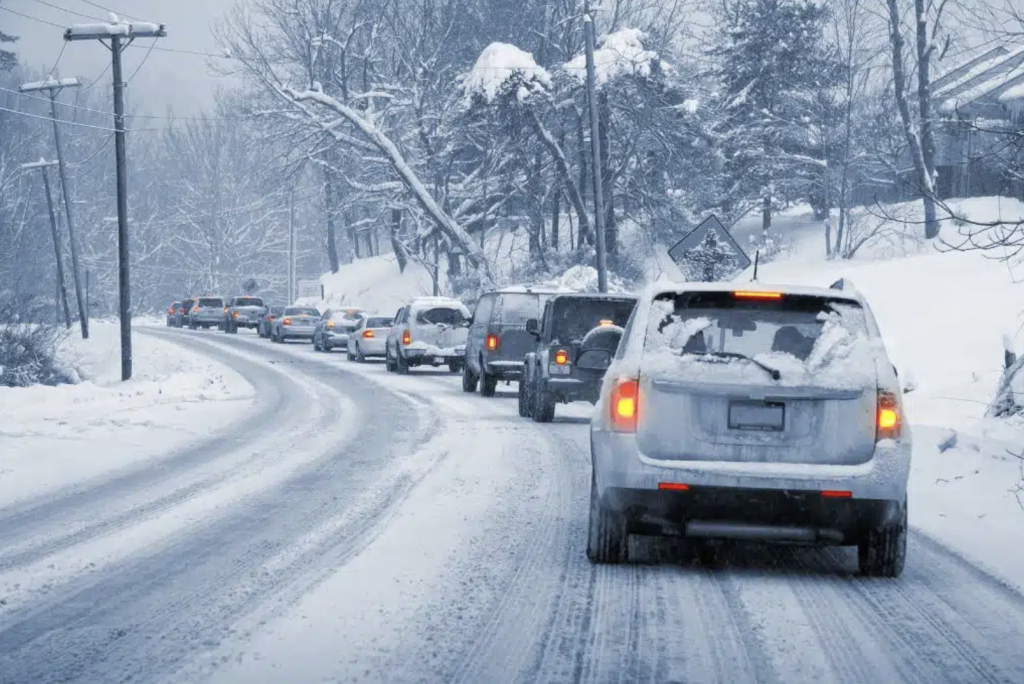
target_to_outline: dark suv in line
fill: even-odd
[[[552,297],[546,304],[541,318],[528,321],[527,328],[534,341],[534,349],[526,355],[522,371],[523,377],[519,385],[519,412],[521,416],[532,417],[535,422],[552,422],[556,404],[582,400],[596,404],[604,374],[601,370],[579,367],[574,363],[582,352],[594,348],[609,348],[613,354],[639,298],[632,295],[598,294],[571,294]]]
[[[470,326],[466,346],[466,363],[463,369],[463,389],[467,392],[474,392],[479,384],[482,397],[493,397],[499,381],[520,380],[525,355],[534,348],[534,339],[526,329],[527,320],[538,318],[548,298],[560,292],[556,290],[528,287],[512,287],[483,294],[477,304]]]

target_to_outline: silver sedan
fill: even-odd
[[[349,335],[347,343],[348,360],[362,363],[369,357],[386,357],[386,340],[393,324],[393,316],[370,315],[362,319],[356,329]]]
[[[298,339],[311,340],[321,314],[317,309],[309,307],[286,307],[282,315],[271,323],[271,338],[273,342],[282,343],[290,339]]]

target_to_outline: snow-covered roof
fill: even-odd
[[[623,75],[638,75],[645,78],[650,76],[652,66],[658,59],[658,53],[645,49],[643,42],[646,37],[641,30],[627,28],[602,36],[599,42],[600,47],[594,53],[594,59],[596,82],[599,87]],[[586,62],[585,55],[580,55],[562,66],[568,73],[581,81],[586,81]]]
[[[492,102],[507,81],[517,74],[521,77],[522,83],[517,94],[519,100],[525,100],[531,93],[541,91],[551,83],[551,75],[536,63],[532,54],[524,51],[513,45],[496,42],[485,48],[469,73],[463,80],[463,88],[467,95],[480,95],[488,102]]]
[[[940,111],[946,114],[952,114],[974,103],[999,104],[1024,98],[1024,89],[1019,87],[1024,81],[1024,45],[1018,46],[1000,46],[988,50],[950,69],[933,81],[933,97]]]

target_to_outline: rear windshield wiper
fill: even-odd
[[[733,358],[747,361],[757,366],[768,373],[774,380],[781,380],[781,373],[780,371],[749,356],[744,354],[735,352],[713,351],[708,352],[699,353],[693,355],[700,356],[709,356],[719,358]]]

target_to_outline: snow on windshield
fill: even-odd
[[[778,301],[739,301],[730,293],[710,293],[665,294],[653,302],[644,346],[646,371],[690,380],[765,383],[771,380],[768,368],[779,371],[782,385],[809,384],[832,387],[863,387],[875,382],[877,343],[870,338],[863,309],[855,303],[808,296],[787,296]]]

